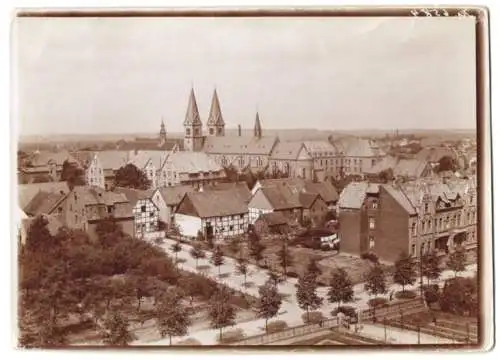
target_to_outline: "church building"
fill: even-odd
[[[277,137],[263,136],[259,115],[257,112],[256,116],[253,136],[242,136],[240,126],[237,136],[227,136],[225,132],[225,125],[217,92],[215,89],[212,98],[211,106],[206,125],[207,129],[205,134],[197,105],[194,89],[191,89],[184,124],[184,151],[204,151],[216,163],[221,166],[233,166],[240,171],[247,169],[254,171],[262,171],[266,169],[268,165],[268,161],[273,150],[280,140]]]

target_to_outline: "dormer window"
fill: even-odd
[[[427,213],[428,213],[429,209],[429,205],[430,204],[426,203],[424,205],[424,212]]]
[[[191,130],[192,129],[188,128],[186,130],[186,135],[189,136],[191,135]]]

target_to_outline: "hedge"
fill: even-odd
[[[243,330],[239,328],[237,328],[223,333],[221,339],[220,335],[217,335],[217,339],[218,343],[222,344],[226,344],[236,342],[241,340],[244,339],[245,335]]]
[[[318,323],[323,320],[326,319],[320,311],[311,311],[313,312],[309,312],[309,321],[307,312],[304,312],[301,317],[302,317],[303,322],[306,324],[311,324]]]
[[[395,297],[398,299],[412,299],[416,297],[418,295],[414,292],[416,291],[408,290],[404,290],[406,291],[399,291],[395,293]]]
[[[385,298],[378,297],[376,298],[370,299],[368,302],[369,307],[373,308],[374,307],[379,307],[388,305],[388,300]]]

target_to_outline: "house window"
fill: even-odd
[[[376,160],[374,159],[372,159],[372,166],[375,166],[376,162]]]
[[[428,203],[425,203],[424,208],[424,212],[427,213],[428,213],[429,209],[429,207]]]
[[[146,212],[146,207],[147,206],[143,205],[141,207],[141,212]]]
[[[416,223],[412,223],[411,227],[411,231],[413,235],[416,235],[417,231],[416,230]]]
[[[421,228],[422,232],[424,232],[425,234],[426,230],[426,223],[423,219],[421,223]]]
[[[374,236],[369,236],[369,248],[372,249],[374,248],[375,242]]]
[[[371,229],[375,229],[375,218],[371,217],[369,219],[369,228]]]
[[[457,226],[461,226],[461,219],[462,221],[461,216],[461,215],[459,212],[457,215]]]
[[[372,203],[372,209],[377,209],[378,207],[378,203],[375,199]]]
[[[306,176],[306,169],[304,168],[302,168],[302,177],[305,178]]]
[[[209,128],[209,134],[212,135],[214,134],[214,129],[213,128]]]
[[[191,130],[192,129],[188,128],[186,130],[186,135],[189,136],[191,135]]]
[[[230,225],[229,228],[230,231],[232,231],[234,227],[233,225]]]
[[[242,224],[240,224],[239,227],[241,229],[243,229],[244,225]]]
[[[112,213],[113,207],[114,206],[107,206],[107,213],[110,214]]]
[[[150,217],[152,217],[154,216],[154,212],[150,212],[149,216],[150,214]]]
[[[416,246],[414,243],[411,248],[411,250],[412,256],[416,256]]]
[[[242,213],[240,216],[240,218],[241,220],[244,216]]]

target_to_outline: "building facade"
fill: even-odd
[[[114,193],[125,195],[127,199],[132,207],[132,213],[134,217],[134,236],[138,238],[144,238],[147,234],[158,231],[160,217],[159,214],[159,209],[152,200],[153,196],[153,191],[144,191],[127,188],[115,188]]]
[[[225,238],[244,234],[248,229],[248,206],[241,197],[237,189],[229,189],[227,190],[201,191],[186,193],[176,209],[174,219],[182,235],[193,238],[197,237],[199,233],[205,238],[212,238],[219,241]]]
[[[475,179],[458,179],[445,183],[433,179],[428,179],[400,184],[385,184],[351,183],[342,192],[339,202],[339,216],[341,240],[340,251],[358,255],[368,252],[374,252],[382,260],[392,262],[396,261],[402,253],[416,257],[435,250],[438,255],[445,255],[453,251],[457,246],[462,245],[469,251],[474,251],[477,247],[477,204]]]

